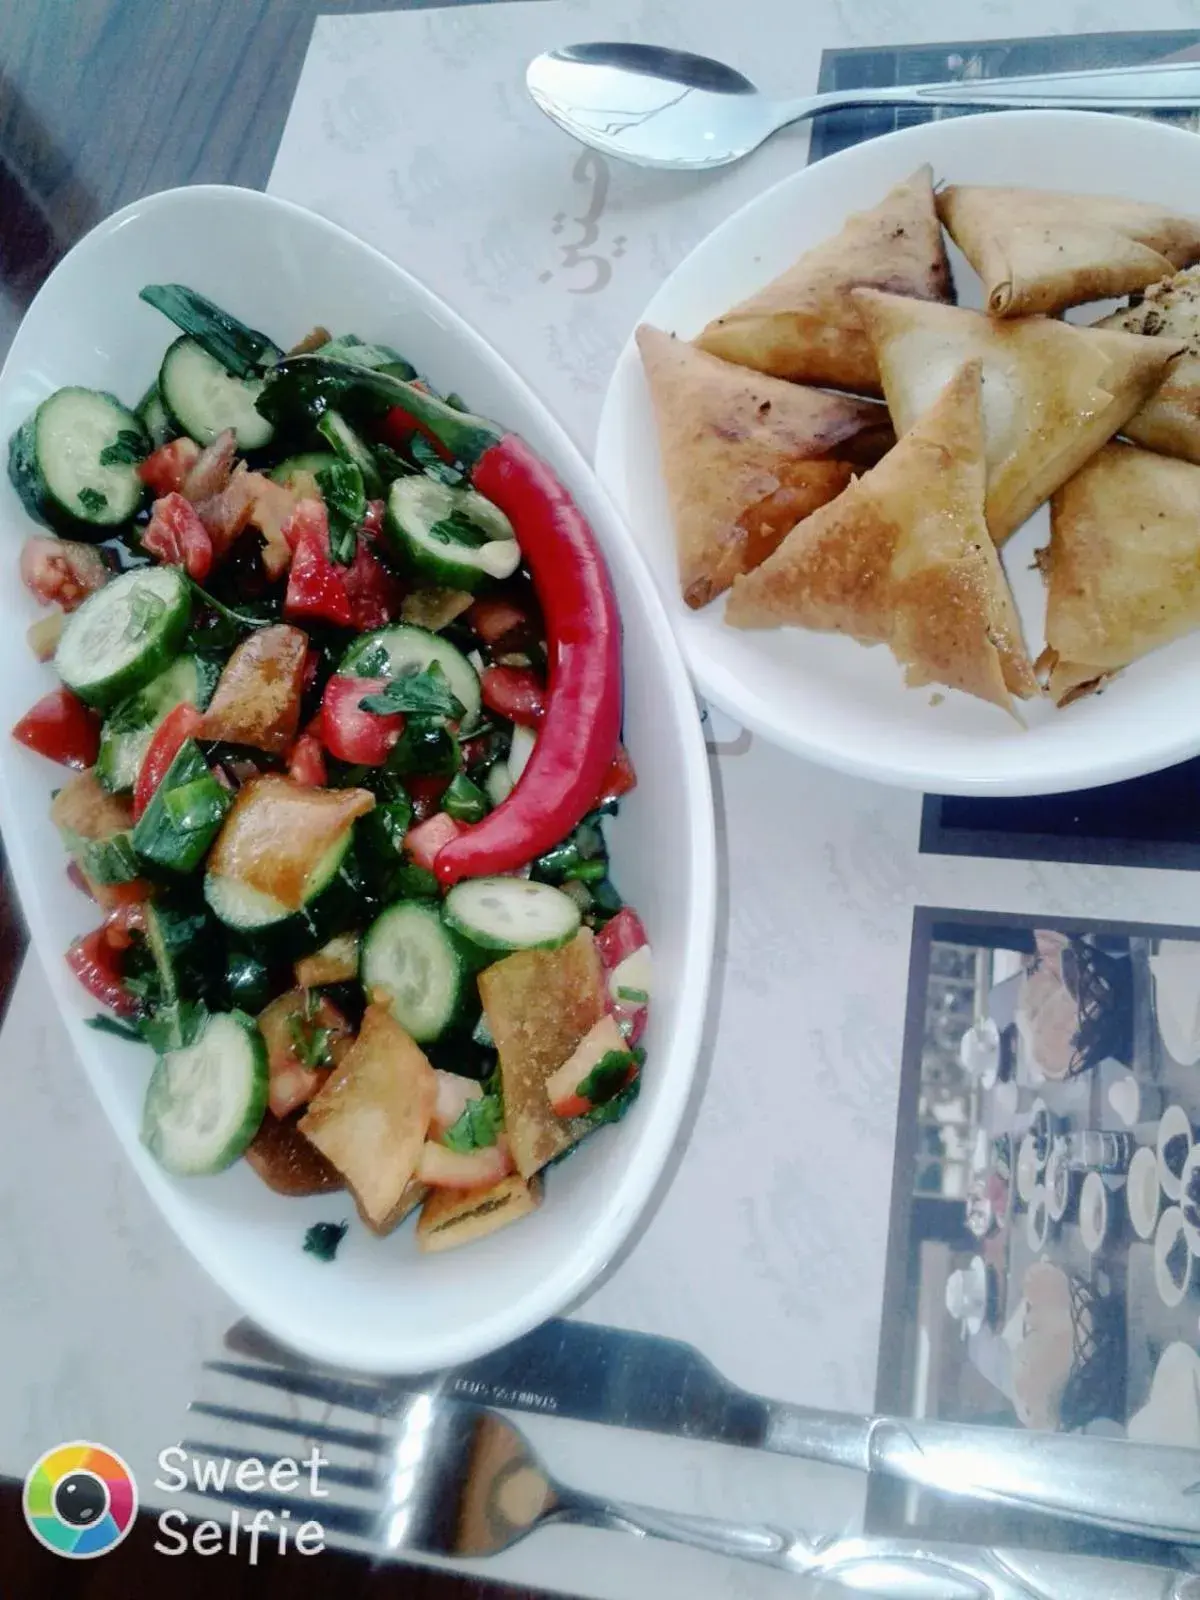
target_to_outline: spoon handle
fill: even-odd
[[[1163,63],[1143,66],[925,84],[834,91],[795,101],[781,109],[784,119],[779,125],[830,110],[873,105],[940,105],[985,108],[1060,108],[1121,110],[1200,107],[1200,60]]]

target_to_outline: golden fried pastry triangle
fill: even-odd
[[[726,608],[727,623],[753,629],[787,624],[846,633],[866,644],[887,643],[904,668],[909,685],[936,683],[959,689],[1011,710],[1010,693],[1025,698],[1037,691],[1009,588],[984,520],[985,469],[980,394],[982,365],[976,360],[962,367],[930,409],[882,461],[790,533],[775,553],[751,574],[736,579]]]
[[[1147,289],[1138,303],[1098,321],[1095,326],[1186,343],[1186,352],[1170,366],[1163,383],[1121,430],[1125,437],[1152,450],[1200,464],[1200,265],[1187,269]]]
[[[1200,625],[1200,467],[1121,443],[1109,443],[1053,496],[1051,510],[1051,541],[1038,557],[1047,583],[1046,649],[1039,662],[1052,697],[1060,705],[1094,689],[1131,662]]]
[[[786,379],[873,394],[881,393],[875,358],[848,296],[852,287],[866,285],[933,300],[951,300],[953,295],[943,237],[934,206],[930,166],[923,166],[871,210],[850,215],[838,234],[806,252],[793,266],[759,292],[710,323],[695,341],[700,347],[727,360]]]
[[[685,601],[693,608],[702,607],[766,557],[798,521],[842,492],[856,472],[878,460],[894,440],[889,419],[882,405],[800,387],[729,364],[653,327],[643,326],[636,332],[656,417],[663,467],[675,526],[681,587]]]
[[[937,211],[951,236],[983,280],[988,313],[999,318],[1058,312],[1066,307],[1142,289],[1178,268],[1200,260],[1200,220],[1180,215],[1155,204],[1121,198],[1017,188],[951,185],[937,193]]]
[[[898,434],[909,430],[964,361],[982,361],[984,435],[987,466],[986,520],[996,543],[1000,544],[1136,412],[1161,381],[1183,344],[1108,330],[1082,328],[1045,318],[998,320],[973,311],[858,288],[852,296],[877,352],[887,402]]]

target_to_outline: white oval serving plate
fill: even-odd
[[[689,1097],[700,1040],[714,937],[715,853],[710,787],[696,703],[657,594],[624,526],[568,437],[519,377],[455,313],[394,263],[334,225],[295,206],[249,190],[201,187],[169,191],[135,203],[104,222],[71,251],[36,296],[0,375],[0,435],[7,438],[36,403],[61,384],[110,389],[132,404],[145,391],[173,334],[171,324],[136,297],[144,283],[180,280],[289,346],[317,323],[392,343],[443,388],[461,391],[475,409],[521,434],[554,465],[592,522],[612,569],[625,628],[625,729],[641,780],[610,829],[615,879],[643,916],[655,950],[656,990],[647,1037],[648,1062],[639,1103],[619,1126],[601,1132],[549,1176],[542,1210],[522,1223],[462,1250],[422,1258],[408,1226],[379,1241],[355,1219],[333,1265],[321,1264],[301,1249],[309,1223],[354,1216],[348,1195],[299,1200],[274,1196],[243,1162],[215,1179],[177,1180],[165,1175],[138,1143],[141,1103],[152,1060],[149,1052],[83,1026],[96,1007],[67,971],[62,955],[71,939],[97,923],[98,912],[65,878],[65,858],[47,809],[63,770],[0,737],[0,819],[18,890],[71,1040],[124,1151],[176,1233],[231,1298],[275,1337],[321,1360],[377,1371],[416,1372],[467,1360],[517,1337],[577,1297],[625,1241],[664,1170]],[[57,679],[31,657],[23,636],[38,610],[17,579],[21,539],[35,531],[5,477],[0,493],[7,579],[0,593],[0,722],[6,728]]]
[[[1023,727],[999,709],[955,691],[909,690],[887,648],[864,649],[849,638],[794,629],[743,632],[723,625],[724,599],[697,613],[686,608],[679,594],[670,513],[660,469],[652,408],[632,337],[620,356],[603,408],[596,459],[598,474],[623,511],[654,573],[694,677],[713,704],[774,743],[839,770],[897,785],[954,794],[1037,794],[1093,786],[1156,770],[1200,752],[1200,631],[1136,663],[1104,692],[1059,711],[1048,700],[1022,705]],[[950,118],[873,139],[798,172],[748,204],[708,236],[672,274],[646,308],[642,320],[686,338],[770,280],[811,246],[837,232],[848,213],[869,208],[922,163],[931,162],[936,182],[1004,184],[1128,196],[1200,212],[1200,139],[1180,129],[1122,116],[1076,112],[1003,112]],[[1004,547],[1003,558],[1034,656],[1042,648],[1045,602],[1032,554],[1049,540],[1049,513],[1044,506]],[[983,303],[978,279],[951,245],[960,303],[977,308]],[[1070,320],[1096,320],[1101,306],[1070,313]]]

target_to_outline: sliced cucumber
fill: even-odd
[[[130,831],[124,830],[99,839],[90,839],[60,825],[59,831],[68,852],[89,880],[97,885],[108,886],[131,882],[140,876],[141,868],[132,845]]]
[[[515,785],[506,759],[499,759],[490,767],[484,780],[484,791],[491,805],[496,808],[507,799]]]
[[[136,408],[136,412],[154,448],[158,448],[177,436],[177,430],[163,403],[156,379]]]
[[[137,417],[110,394],[76,387],[62,388],[45,400],[10,439],[9,478],[31,516],[72,537],[87,540],[104,539],[111,529],[126,523],[140,507],[146,490],[135,467],[150,451],[150,441]]]
[[[182,745],[135,826],[132,837],[134,849],[144,861],[168,873],[187,875],[200,865],[216,837],[232,801],[228,790],[215,779],[195,739],[186,739]]]
[[[145,285],[138,296],[166,316],[186,334],[191,336],[225,369],[240,378],[252,376],[259,369],[276,364],[283,353],[271,339],[257,330],[251,328],[193,289],[179,284]]]
[[[272,896],[227,875],[208,871],[204,885],[205,899],[217,918],[267,959],[300,956],[318,948],[336,933],[362,922],[364,889],[351,847],[354,828],[349,828],[309,874],[301,908],[291,908]]]
[[[179,1176],[204,1175],[224,1170],[242,1154],[258,1130],[266,1110],[268,1087],[267,1057],[263,1039],[254,1021],[242,1012],[211,1015],[194,1044],[169,1052],[159,1059],[151,1078],[144,1103],[141,1140],[164,1169]]]
[[[371,450],[340,413],[331,408],[324,413],[317,425],[317,430],[329,443],[336,456],[357,466],[362,476],[364,492],[368,498],[378,498],[384,494],[384,483],[377,464]]]
[[[514,725],[507,764],[511,784],[515,787],[525,770],[532,755],[536,742],[536,735],[534,731],[521,725]]]
[[[128,697],[160,674],[179,650],[188,629],[192,610],[191,589],[181,570],[169,566],[142,567],[124,573],[93,593],[67,620],[55,656],[55,666],[65,685],[89,705],[108,707]]]
[[[385,910],[368,930],[362,946],[361,981],[368,996],[380,989],[387,994],[393,1015],[417,1042],[432,1042],[462,1020],[469,979],[468,967],[443,921],[436,905],[406,900]]]
[[[445,639],[424,629],[409,625],[400,625],[361,636],[345,653],[337,669],[340,673],[369,677],[397,678],[424,671],[434,662],[439,664],[453,693],[465,708],[464,725],[470,725],[478,716],[481,704],[480,677],[465,656]]]
[[[446,896],[443,909],[446,922],[459,934],[481,950],[502,952],[526,949],[554,949],[569,942],[580,928],[581,909],[574,899],[553,886],[505,876],[466,880],[454,886]]]
[[[271,441],[274,431],[272,424],[257,411],[254,404],[263,387],[263,380],[257,377],[239,378],[228,371],[191,336],[184,335],[169,346],[160,369],[158,385],[165,407],[180,429],[202,444],[211,443],[223,430],[233,429],[239,449],[245,451],[263,448]]]
[[[416,575],[443,587],[474,592],[512,574],[520,564],[521,554],[512,527],[504,513],[472,488],[452,488],[424,475],[395,479],[388,493],[385,528],[407,567]]]
[[[331,451],[313,451],[301,453],[288,457],[272,470],[270,476],[276,482],[289,487],[299,475],[304,474],[314,479],[319,471],[329,466],[337,458]]]
[[[177,705],[187,703],[202,709],[207,705],[220,673],[219,664],[207,658],[188,655],[178,658],[134,695],[114,707],[104,722],[96,766],[97,779],[111,792],[125,792],[133,789],[147,749],[157,727]]]
[[[186,909],[160,900],[146,901],[144,912],[145,939],[157,969],[163,1000],[169,1005],[184,996],[193,997],[203,989],[207,955],[213,926],[203,907]]]

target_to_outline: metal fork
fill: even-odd
[[[521,1432],[498,1413],[424,1392],[410,1393],[396,1414],[394,1432],[386,1436],[196,1402],[193,1412],[252,1423],[256,1429],[291,1434],[368,1456],[370,1465],[345,1467],[327,1461],[321,1474],[326,1498],[285,1497],[292,1518],[313,1520],[324,1530],[360,1539],[387,1553],[416,1552],[460,1559],[493,1556],[549,1523],[568,1522],[675,1542],[725,1556],[752,1561],[882,1600],[1063,1600],[1067,1592],[1056,1578],[1051,1590],[1032,1583],[1001,1554],[946,1543],[852,1536],[811,1537],[795,1530],[712,1519],[603,1498],[576,1490],[552,1478]],[[1192,1579],[1160,1569],[1144,1593],[1148,1600],[1199,1600]],[[282,1458],[258,1451],[235,1455],[219,1442],[187,1439],[182,1446],[190,1455],[232,1462],[254,1459],[268,1471]],[[204,1496],[241,1509],[279,1512],[279,1497],[227,1487]],[[1091,1576],[1086,1593],[1129,1594],[1130,1568],[1103,1561],[1083,1565],[1111,1571],[1108,1584]],[[333,1497],[328,1485],[360,1492],[365,1504]]]

